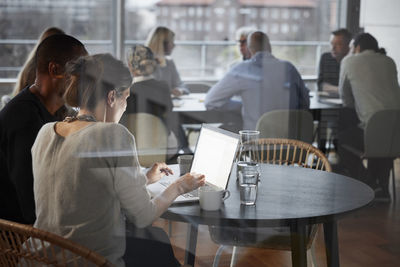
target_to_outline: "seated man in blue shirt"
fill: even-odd
[[[309,105],[309,92],[296,68],[290,62],[281,60],[274,57],[271,53],[271,47],[269,39],[267,35],[259,30],[249,35],[248,40],[248,47],[252,57],[248,60],[241,63],[232,68],[221,80],[210,89],[206,96],[205,103],[207,109],[234,111],[240,110],[243,118],[243,129],[255,129],[257,121],[261,115],[269,111],[280,109],[308,109]],[[241,96],[241,101],[232,99],[233,96]]]

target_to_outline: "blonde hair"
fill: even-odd
[[[158,61],[161,67],[166,65],[165,53],[165,49],[166,43],[171,42],[175,36],[174,32],[167,28],[168,27],[159,26],[155,28],[149,33],[149,34],[145,44],[145,46],[149,47],[152,51],[155,57]]]
[[[21,90],[28,86],[33,84],[35,82],[36,74],[35,54],[38,47],[43,40],[52,35],[59,34],[65,34],[64,31],[56,27],[51,27],[43,31],[39,38],[38,42],[36,44],[28,56],[21,70],[18,75],[16,83],[13,90],[12,95],[13,96],[17,95]]]

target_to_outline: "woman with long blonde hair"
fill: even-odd
[[[12,95],[13,96],[17,95],[21,90],[28,86],[32,85],[35,81],[36,75],[35,56],[37,48],[42,41],[48,37],[52,35],[59,34],[65,34],[64,31],[56,27],[51,27],[43,31],[39,38],[39,39],[35,46],[29,54],[27,59],[18,75],[17,80]]]
[[[174,41],[175,33],[166,27],[158,26],[152,30],[149,34],[145,45],[151,49],[158,63],[158,66],[154,74],[155,78],[158,80],[166,81],[170,88],[172,94],[176,96],[191,93],[184,85],[181,79],[174,62],[170,56],[175,46]]]

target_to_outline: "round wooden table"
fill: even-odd
[[[327,254],[328,266],[339,266],[339,262],[336,220],[344,215],[354,211],[370,203],[374,197],[374,193],[372,189],[363,183],[351,178],[338,174],[297,167],[262,164],[262,169],[256,206],[244,206],[240,204],[239,190],[236,181],[236,170],[233,166],[228,186],[231,194],[220,211],[204,211],[200,209],[198,202],[175,205],[171,206],[162,217],[171,220],[190,223],[187,242],[187,248],[184,262],[194,266],[198,224],[222,226],[273,227],[278,226],[289,226],[291,230],[292,242],[292,266],[307,266],[305,241],[306,231],[306,226],[311,224],[322,223],[324,227],[325,242]]]

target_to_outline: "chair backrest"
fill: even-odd
[[[126,114],[123,124],[126,126],[135,137],[139,161],[142,166],[149,167],[156,162],[165,162],[167,157],[168,149],[168,131],[165,125],[160,118],[148,113],[135,113],[131,114]]]
[[[379,111],[372,115],[368,121],[364,133],[364,157],[369,158],[381,157],[388,158],[395,158],[400,156],[400,110],[389,109]]]
[[[102,256],[93,251],[74,242],[52,233],[27,225],[0,219],[0,266],[6,267],[23,266],[114,266]]]
[[[328,160],[324,154],[317,148],[308,143],[297,140],[274,138],[261,138],[257,140],[249,142],[251,148],[257,154],[253,156],[260,162],[279,165],[292,165],[307,168],[309,168],[331,172],[332,169]]]
[[[300,140],[308,143],[312,143],[313,137],[313,131],[314,127],[313,122],[313,118],[310,112],[303,110],[274,110],[263,114],[259,119],[256,126],[256,130],[260,130],[260,138],[287,138],[296,140]]]
[[[185,82],[185,86],[189,89],[191,93],[206,93],[211,88],[212,84],[205,82]]]

